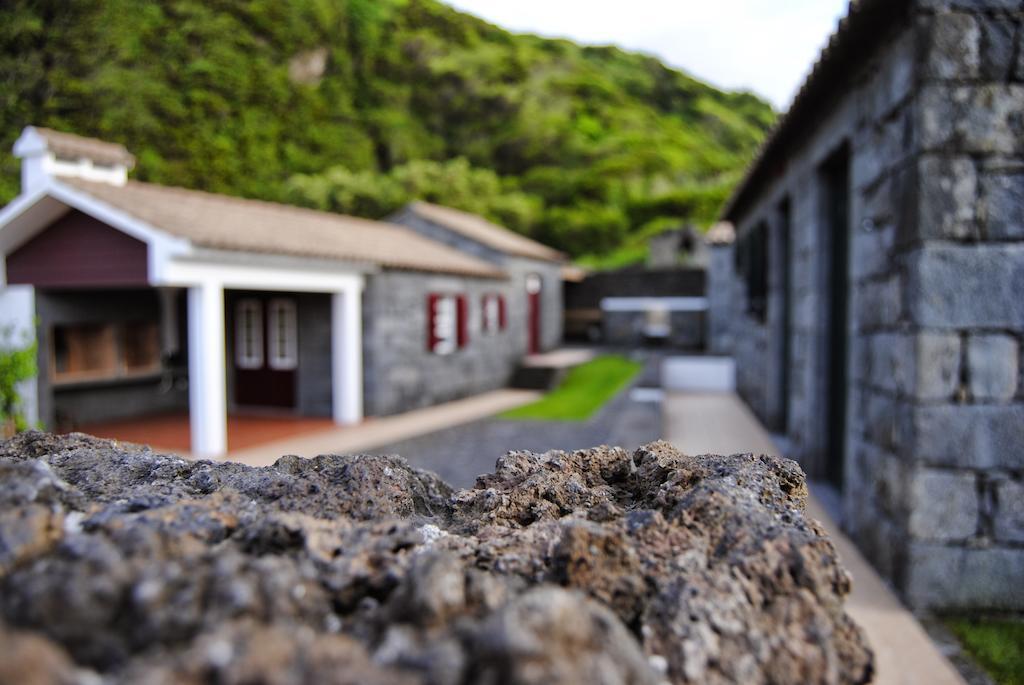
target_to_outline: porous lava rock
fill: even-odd
[[[123,443],[29,431],[0,445],[0,682],[65,683],[599,683],[863,683],[872,677],[872,657],[861,634],[842,608],[851,584],[821,526],[803,514],[807,493],[803,474],[794,462],[765,455],[687,456],[660,442],[630,453],[608,446],[574,452],[508,453],[470,489],[454,490],[433,474],[413,469],[402,458],[357,456],[284,457],[268,468],[187,460]]]

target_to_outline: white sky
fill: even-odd
[[[669,65],[676,66],[720,88],[751,90],[769,99],[777,109],[785,110],[838,21],[846,13],[848,0],[446,0],[449,4],[508,29],[555,37],[566,37],[585,44],[611,44],[656,55]]]

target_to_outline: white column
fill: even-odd
[[[188,316],[189,402],[192,454],[202,457],[216,457],[224,455],[227,449],[227,418],[225,369],[224,290],[219,283],[207,282],[188,289]]]
[[[352,287],[332,294],[332,370],[333,416],[336,423],[344,425],[358,423],[363,417],[362,397],[363,393],[362,362],[361,288]]]

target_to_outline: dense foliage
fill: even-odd
[[[122,142],[140,158],[135,178],[379,217],[415,196],[478,212],[577,254],[607,252],[621,245],[628,234],[666,219],[709,222],[775,117],[769,106],[751,94],[722,92],[647,57],[607,47],[582,47],[566,41],[514,35],[432,0],[8,0],[0,12],[0,203],[17,192],[17,164],[8,151],[22,126],[32,123]]]
[[[12,431],[24,430],[29,427],[24,412],[23,399],[20,392],[22,383],[35,377],[37,373],[36,359],[37,347],[35,342],[18,339],[12,327],[5,327],[0,330],[0,438],[10,437]]]

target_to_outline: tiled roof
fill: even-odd
[[[450,208],[419,201],[410,204],[407,210],[426,220],[449,229],[493,249],[507,254],[554,262],[565,262],[565,255],[552,248],[493,223],[477,215]]]
[[[58,131],[42,127],[30,127],[45,140],[49,149],[59,157],[74,159],[83,157],[102,164],[122,164],[130,168],[134,166],[135,159],[124,146],[118,144]]]
[[[132,181],[123,186],[66,178],[61,181],[162,231],[208,248],[342,260],[373,264],[391,268],[495,278],[505,278],[504,272],[487,263],[419,235],[402,226],[280,204],[232,197],[191,190]]]
[[[866,64],[869,56],[907,23],[911,2],[907,0],[851,0],[846,17],[842,19],[812,68],[788,110],[777,122],[764,141],[753,163],[727,203],[721,215],[723,219],[736,222],[764,186],[781,173],[790,150],[808,139],[828,109],[835,105],[849,89],[851,81]]]

